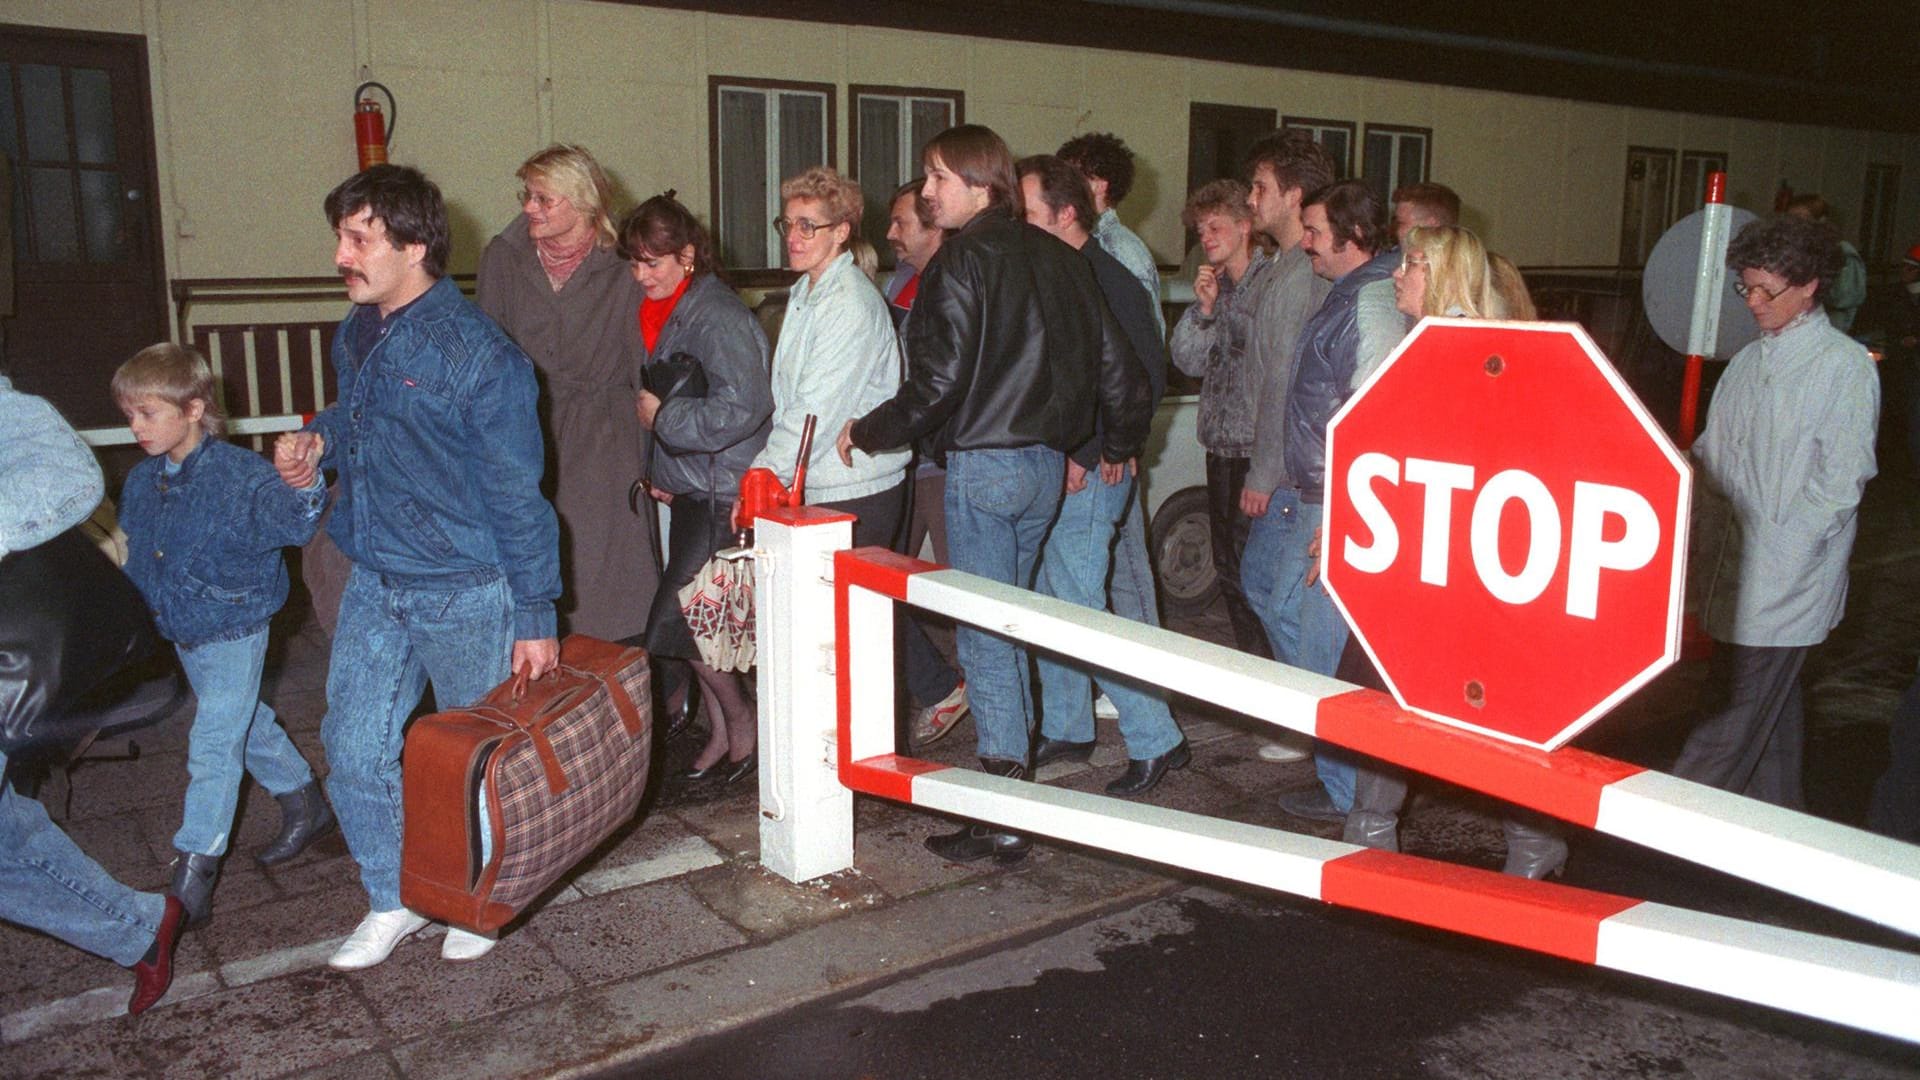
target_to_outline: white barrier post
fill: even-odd
[[[757,520],[754,557],[759,710],[760,862],[794,883],[852,867],[853,847],[852,793],[837,778],[833,554],[850,546],[852,516],[806,507],[777,510]]]

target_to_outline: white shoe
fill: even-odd
[[[1119,716],[1117,708],[1108,695],[1103,692],[1095,698],[1093,709],[1096,718],[1110,720],[1117,720]]]
[[[1305,760],[1311,756],[1311,751],[1307,746],[1303,745],[1306,741],[1304,737],[1289,733],[1278,739],[1264,742],[1257,750],[1257,755],[1261,760],[1277,763],[1290,763]]]
[[[911,728],[910,746],[917,749],[930,745],[952,731],[969,712],[966,685],[963,679],[946,697],[936,704],[919,711]]]
[[[484,935],[449,926],[442,945],[441,954],[442,959],[455,962],[465,962],[479,959],[492,950],[498,941],[497,936]]]
[[[369,968],[384,961],[400,941],[425,927],[429,920],[404,908],[370,912],[328,960],[328,967],[337,970],[348,971]]]

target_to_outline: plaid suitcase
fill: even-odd
[[[415,722],[407,733],[403,758],[402,903],[419,914],[485,933],[500,928],[635,813],[646,784],[651,754],[651,698],[647,653],[576,634],[561,642],[559,669],[518,696],[510,679],[473,707],[430,715]],[[481,858],[481,810],[494,843],[483,866]],[[475,805],[484,778],[485,808]]]

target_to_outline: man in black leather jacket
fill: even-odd
[[[948,462],[945,502],[954,568],[1031,589],[1038,553],[1061,500],[1067,452],[1094,434],[1096,412],[1100,420],[1100,459],[1114,466],[1138,457],[1151,419],[1149,389],[1129,345],[1105,304],[1085,257],[1024,220],[1012,156],[1000,136],[979,125],[961,125],[939,134],[923,150],[924,193],[939,227],[957,230],[924,269],[906,335],[907,377],[896,396],[843,429],[838,440],[842,458],[902,446],[921,438]],[[1025,777],[1034,714],[1026,654],[1012,642],[963,625],[955,634],[976,726],[978,754],[986,771],[1013,778]],[[926,840],[930,850],[950,860],[1019,860],[1029,847],[1025,837],[976,825]]]

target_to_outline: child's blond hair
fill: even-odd
[[[217,396],[215,380],[206,359],[195,348],[164,342],[145,347],[120,366],[112,378],[111,389],[117,402],[129,402],[144,397],[156,397],[185,411],[193,400],[202,401],[204,409],[201,422],[205,435],[219,438],[224,432],[226,416]]]

